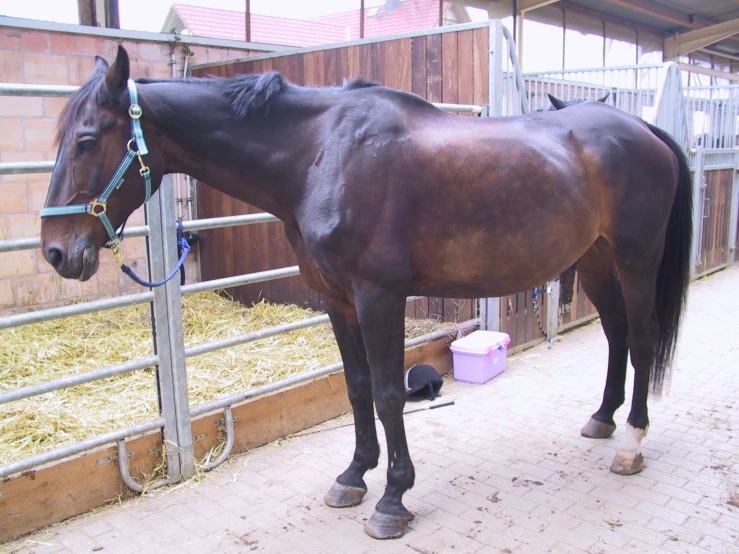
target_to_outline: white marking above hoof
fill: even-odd
[[[640,455],[642,452],[642,446],[641,442],[648,432],[648,426],[644,429],[635,428],[631,424],[627,423],[626,429],[627,433],[625,444],[619,450],[630,452],[636,455]]]

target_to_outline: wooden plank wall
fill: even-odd
[[[306,52],[259,60],[233,63],[193,71],[194,76],[215,75],[225,77],[276,70],[297,84],[312,86],[340,85],[346,77],[360,76],[397,89],[415,93],[433,102],[476,104],[486,104],[488,92],[488,28],[479,28]],[[200,253],[203,279],[207,280],[297,264],[296,259],[286,240],[282,222],[202,232]],[[323,299],[305,286],[298,277],[232,289],[232,295],[247,305],[261,298],[319,309],[323,308]],[[473,300],[430,298],[409,303],[406,316],[420,318],[433,317],[451,321],[462,321],[476,317],[476,304]],[[254,213],[258,211],[244,203],[231,199],[209,187],[201,186],[198,190],[198,211],[201,218]]]
[[[509,345],[510,349],[544,338],[537,323],[533,302],[533,291],[529,290],[521,293],[500,298],[500,331],[509,334],[511,341]],[[546,329],[548,304],[546,294],[540,294],[539,298],[540,306],[540,316],[542,324]],[[545,284],[538,287],[545,288]]]
[[[704,205],[705,209],[703,222],[702,245],[702,264],[698,269],[699,274],[708,271],[727,263],[728,259],[730,212],[733,172],[731,169],[705,171],[705,179],[707,186],[705,193],[706,200]]]
[[[570,324],[598,312],[595,307],[587,297],[583,289],[579,279],[579,275],[577,275],[575,280],[572,303],[564,307],[559,316],[559,326]]]

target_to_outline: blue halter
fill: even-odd
[[[182,235],[182,224],[178,221],[178,245],[182,253],[177,265],[169,276],[164,280],[154,283],[146,282],[137,277],[126,264],[120,246],[123,234],[117,234],[107,215],[107,202],[111,194],[123,184],[123,177],[135,159],[139,159],[140,167],[139,172],[144,182],[145,190],[145,203],[151,198],[151,173],[149,167],[145,165],[143,158],[148,152],[140,121],[143,112],[138,102],[138,95],[135,82],[129,78],[127,83],[131,103],[128,110],[131,121],[131,138],[127,145],[127,152],[102,193],[94,200],[89,203],[55,207],[44,207],[40,213],[40,217],[81,214],[89,214],[99,219],[105,228],[109,238],[105,246],[110,248],[120,269],[136,282],[144,286],[159,286],[170,280],[179,269],[181,273],[181,281],[184,281],[184,272],[181,267],[190,250],[190,246]],[[131,147],[136,144],[136,151]]]

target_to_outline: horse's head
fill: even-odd
[[[62,277],[87,280],[98,270],[99,250],[110,240],[132,212],[147,199],[147,189],[150,183],[152,193],[162,180],[162,159],[154,151],[142,159],[136,152],[147,153],[140,122],[141,109],[136,102],[137,94],[135,85],[129,85],[129,60],[126,51],[119,46],[116,60],[111,66],[98,56],[93,74],[69,102],[60,117],[57,134],[58,152],[45,207],[42,211],[41,244],[43,255]],[[150,132],[146,139],[156,139]],[[144,171],[144,160],[150,171]]]

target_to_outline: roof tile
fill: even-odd
[[[251,41],[260,43],[307,47],[359,39],[359,9],[325,16],[311,20],[299,20],[251,13]],[[438,0],[404,0],[392,14],[385,14],[385,6],[365,9],[365,37],[373,37],[438,27]],[[205,37],[236,40],[245,40],[245,21],[244,12],[216,9],[177,3],[173,8],[191,34]],[[452,3],[444,2],[445,13]]]

